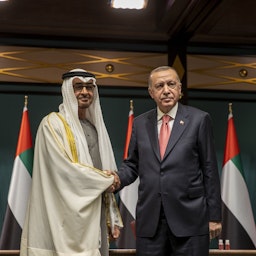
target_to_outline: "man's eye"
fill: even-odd
[[[94,87],[92,85],[88,85],[84,87],[86,87],[86,90],[91,91],[92,91]]]
[[[163,86],[163,84],[156,84],[155,87],[157,89],[161,89]]]
[[[75,86],[75,89],[79,91],[80,91],[84,88],[83,87],[82,85],[79,85]]]
[[[168,87],[172,88],[173,89],[176,87],[177,83],[178,82],[172,81],[171,81],[167,83]]]

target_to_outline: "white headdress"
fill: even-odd
[[[102,114],[96,80],[93,75],[82,69],[74,69],[65,74],[71,74],[65,77],[62,85],[62,89],[63,103],[59,107],[60,113],[64,116],[72,131],[74,135],[76,143],[78,154],[79,162],[82,163],[92,165],[92,160],[90,156],[86,139],[81,125],[79,120],[78,113],[78,103],[74,93],[72,82],[74,78],[78,78],[84,82],[87,82],[92,79],[95,86],[94,91],[94,98],[92,104],[88,108],[86,114],[86,118],[94,125],[96,129],[98,134],[98,138],[99,148],[102,165],[102,170],[116,170],[116,165],[111,143],[108,133],[106,129]]]

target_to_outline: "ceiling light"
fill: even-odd
[[[148,0],[132,0],[134,1],[126,0],[111,0],[110,3],[112,8],[116,8],[129,9],[141,9],[146,8],[146,7]]]

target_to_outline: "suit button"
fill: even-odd
[[[161,176],[165,175],[164,174],[164,172],[160,172]]]

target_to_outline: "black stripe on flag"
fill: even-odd
[[[7,207],[5,216],[2,229],[0,241],[0,250],[19,250],[20,248],[20,243],[22,230],[18,223],[9,206],[9,204]]]
[[[124,226],[120,233],[120,235],[116,242],[117,247],[120,249],[135,249],[136,247],[136,241],[134,232],[132,229],[131,222],[135,220],[134,219],[122,201],[121,199],[119,205],[119,206],[123,221]]]
[[[221,239],[229,239],[230,241],[230,245],[231,249],[255,249],[255,247],[253,243],[245,229],[243,227],[238,220],[226,206],[223,202],[222,207],[222,215],[224,220],[225,218],[225,223],[223,223],[222,231],[221,235]]]

